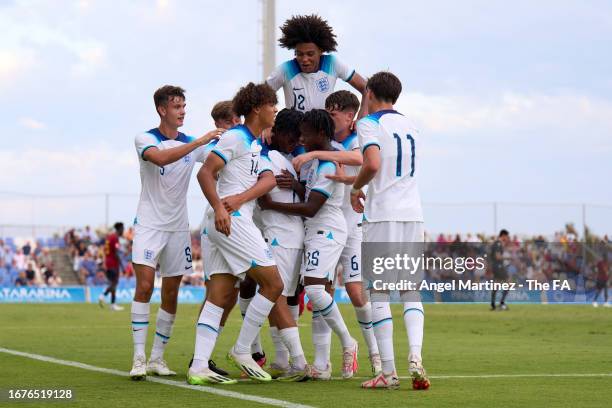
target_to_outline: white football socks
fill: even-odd
[[[216,342],[218,336],[222,329],[220,323],[223,313],[223,308],[219,307],[207,300],[199,316],[196,331],[196,335],[194,355],[192,366],[193,370],[197,370],[208,367],[208,363]]]
[[[132,327],[134,350],[134,357],[139,356],[145,357],[145,347],[149,322],[150,307],[150,303],[145,303],[133,301],[132,303],[131,310]]]
[[[288,307],[293,318],[297,325],[299,318],[299,305],[288,305]]]
[[[369,354],[371,356],[375,354],[379,354],[379,351],[374,332],[372,318],[372,312],[371,303],[367,302],[364,306],[360,307],[355,307],[355,311],[363,336],[368,348]]]
[[[306,288],[306,292],[313,305],[313,310],[317,310],[325,320],[330,327],[339,337],[343,348],[354,346],[355,341],[351,336],[336,304],[330,294],[325,291],[325,285],[308,285]]]
[[[424,311],[422,302],[404,302],[404,311],[403,316],[410,348],[409,359],[412,360],[422,361],[421,352],[423,342],[424,322]]]
[[[314,347],[314,359],[313,363],[315,367],[321,370],[325,370],[330,359],[331,341],[332,330],[318,311],[313,310],[312,317],[312,339]]]
[[[257,293],[251,301],[246,312],[242,326],[236,343],[234,347],[234,352],[241,354],[251,354],[251,346],[258,335],[262,326],[268,317],[272,308],[275,304],[259,293]]]
[[[273,326],[269,330],[275,350],[275,357],[274,361],[278,366],[283,367],[288,367],[289,363],[289,350],[285,345],[277,327]]]
[[[241,314],[243,318],[245,317],[248,307],[251,302],[253,298],[243,298],[239,296],[239,300],[238,301]],[[251,353],[264,353],[261,345],[261,340],[259,332],[252,343],[251,348]]]
[[[387,376],[395,371],[394,353],[393,340],[393,323],[389,302],[372,302],[372,318],[375,336],[377,341],[382,364],[383,372]]]
[[[305,369],[306,362],[300,339],[299,332],[297,327],[291,327],[280,330],[279,333],[284,344],[289,351],[292,360],[292,364],[296,369],[301,370]]]
[[[163,358],[165,348],[170,339],[176,314],[171,314],[160,308],[157,315],[156,328],[155,336],[150,358],[154,360]]]

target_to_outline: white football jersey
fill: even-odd
[[[257,181],[259,174],[270,169],[267,161],[261,159],[260,153],[262,148],[260,141],[245,125],[237,125],[224,133],[211,151],[211,154],[215,154],[224,160],[225,165],[219,172],[219,178],[217,182],[217,192],[220,198],[242,193],[252,187]],[[241,215],[252,218],[255,201],[251,201],[242,205],[240,209],[232,215],[237,216]]]
[[[263,230],[263,235],[268,239],[271,246],[280,246],[284,248],[299,249],[303,249],[304,233],[303,222],[301,217],[287,214],[272,210],[263,210],[259,212]],[[297,175],[291,162],[286,156],[275,150],[262,152],[262,160],[269,160],[269,166],[275,175],[279,175],[285,169],[292,173],[297,179]],[[299,196],[291,190],[275,187],[269,194],[272,200],[276,202],[289,203],[301,202]]]
[[[364,221],[370,222],[389,221],[423,221],[421,202],[417,181],[419,142],[419,136],[417,132],[410,124],[407,118],[393,110],[382,110],[365,116],[357,124],[359,142],[363,152],[369,148],[380,148],[381,160],[380,169],[374,178],[368,185],[367,197],[365,202]]]
[[[196,140],[179,132],[177,139],[168,139],[156,128],[139,135],[135,138],[135,145],[139,160],[141,184],[141,193],[134,223],[153,229],[164,231],[189,231],[186,196],[191,175],[195,162],[204,162],[205,146],[200,146],[185,156],[173,163],[160,167],[144,159],[143,155],[146,150],[153,147],[163,150],[179,146]]]
[[[325,109],[325,99],[334,91],[336,79],[339,78],[347,82],[353,77],[355,70],[341,62],[335,55],[323,54],[320,59],[319,68],[315,73],[303,73],[296,59],[290,60],[278,66],[265,81],[275,90],[277,90],[283,87],[286,107],[304,112],[314,109]]]
[[[344,198],[342,208],[343,214],[344,214],[349,231],[358,227],[356,226],[362,222],[362,214],[355,212],[352,207],[350,201],[350,192],[352,188],[352,185],[342,184],[344,187]],[[332,146],[340,151],[351,151],[359,148],[359,141],[356,133],[351,133],[348,137],[341,142],[332,141]],[[355,176],[359,173],[360,166],[349,166],[345,165],[344,169],[346,176]]]
[[[324,177],[327,175],[332,175],[336,173],[336,165],[332,162],[315,159],[308,171],[306,182],[305,201],[308,201],[311,192],[317,192],[324,195],[328,198],[313,218],[305,218],[304,225],[308,236],[324,231],[327,237],[335,240],[344,246],[347,238],[347,227],[344,215],[341,208],[344,200],[344,188],[343,184]]]

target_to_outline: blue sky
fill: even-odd
[[[612,4],[601,1],[468,1],[394,2],[338,1],[293,2],[277,0],[277,25],[293,14],[317,12],[329,20],[338,36],[338,55],[365,76],[387,68],[401,77],[405,91],[396,107],[419,127],[425,144],[419,181],[425,203],[523,202],[612,204],[612,57]],[[179,84],[187,89],[188,112],[184,132],[198,136],[212,127],[209,112],[215,101],[230,98],[242,83],[261,79],[260,6],[259,0],[214,2],[161,0],[128,2],[84,0],[80,1],[0,1],[0,92],[2,96],[0,166],[0,191],[49,194],[115,193],[138,194],[140,185],[133,139],[137,133],[158,124],[151,93],[163,83]],[[104,210],[98,199],[23,201],[0,195],[0,223],[93,224],[103,222]],[[508,206],[499,209],[500,221],[520,232],[549,231],[561,228],[564,221],[581,222],[580,207],[516,209]],[[426,207],[425,217],[434,230],[491,230],[491,208],[475,206]],[[590,208],[587,214],[595,231],[612,232],[612,208]],[[135,210],[134,197],[112,198],[110,217],[130,220]],[[192,221],[199,220],[199,188],[192,182],[190,208]],[[277,49],[277,63],[292,57],[288,51]]]

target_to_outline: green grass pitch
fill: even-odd
[[[612,310],[582,305],[511,305],[509,312],[490,312],[487,305],[446,305],[426,305],[424,364],[433,380],[429,391],[412,391],[409,379],[402,379],[400,390],[361,390],[358,385],[370,372],[366,351],[353,311],[349,305],[341,305],[341,310],[354,337],[361,341],[359,379],[346,381],[258,384],[242,380],[238,385],[215,388],[268,398],[317,407],[545,407],[612,407]],[[0,308],[0,347],[125,371],[130,370],[132,349],[129,306],[122,312],[111,312],[90,304],[50,305],[22,305],[2,304]],[[76,396],[74,401],[61,403],[71,407],[199,407],[264,406],[258,403],[151,382],[133,382],[124,377],[39,361],[0,352],[0,389],[17,388],[72,388]],[[179,372],[176,381],[184,383],[188,362],[193,351],[194,329],[198,305],[181,305],[166,356],[169,366]],[[213,357],[222,368],[230,368],[224,357],[237,335],[241,319],[236,308],[219,340]],[[401,376],[407,376],[407,343],[400,306],[394,306],[396,362]],[[312,357],[310,313],[306,312],[300,323],[301,336],[307,358]],[[340,377],[341,358],[338,340],[334,337],[332,352],[334,376]],[[273,355],[268,332],[264,327],[262,334],[266,351]],[[59,404],[22,402],[14,406],[22,407]],[[152,342],[154,323],[149,328],[148,353]],[[605,376],[578,376],[581,374],[609,374]]]

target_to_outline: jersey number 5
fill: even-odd
[[[396,175],[397,177],[401,177],[402,173],[402,138],[396,133],[393,134],[394,138],[396,139],[397,147]],[[409,133],[405,136],[410,143],[411,151],[411,162],[410,177],[414,177],[415,165],[415,142],[413,137]]]

